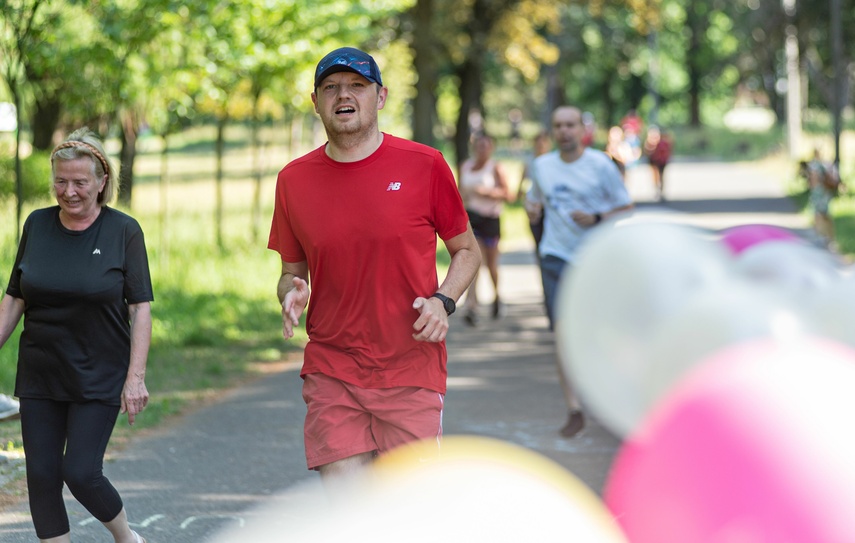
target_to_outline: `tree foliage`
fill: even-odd
[[[451,144],[459,161],[466,157],[470,130],[485,127],[500,136],[510,133],[509,113],[519,110],[529,131],[544,121],[552,107],[568,101],[594,113],[602,125],[615,123],[630,107],[668,124],[717,124],[725,110],[740,102],[767,105],[783,116],[783,41],[789,24],[798,31],[806,107],[828,108],[833,103],[835,74],[829,21],[836,15],[842,18],[847,105],[855,69],[855,0],[842,0],[842,14],[832,15],[829,2],[797,1],[795,13],[785,14],[779,1],[745,0],[373,0],[362,2],[343,0],[199,0],[191,5],[177,0],[0,0],[0,68],[7,97],[19,102],[22,122],[36,149],[50,149],[57,134],[84,124],[121,139],[121,187],[126,203],[132,195],[136,140],[144,126],[164,137],[192,123],[214,120],[221,124],[221,145],[230,122],[315,122],[310,99],[313,66],[322,54],[344,44],[368,49],[380,61],[391,97],[381,122],[398,130],[409,120],[413,138],[440,147]],[[263,144],[253,135],[253,147]]]

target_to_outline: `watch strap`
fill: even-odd
[[[455,311],[456,305],[453,299],[438,292],[435,293],[430,296],[434,297],[440,300],[443,304],[443,306],[448,316],[449,316]]]

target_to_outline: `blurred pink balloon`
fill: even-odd
[[[723,231],[722,238],[723,243],[730,249],[733,254],[738,254],[750,247],[757,244],[772,240],[789,241],[797,241],[801,239],[789,230],[776,226],[764,224],[750,224],[732,227]]]
[[[605,501],[632,543],[841,543],[855,541],[855,439],[851,431],[855,402],[855,350],[826,340],[805,338],[787,341],[760,340],[735,345],[716,352],[676,385],[623,445],[610,472],[604,494]]]

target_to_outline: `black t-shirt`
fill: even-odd
[[[104,206],[95,222],[83,231],[72,231],[61,225],[58,206],[33,211],[26,221],[6,294],[25,301],[24,326],[20,343],[15,395],[19,397],[73,401],[99,400],[118,405],[129,366],[130,346],[129,304],[153,301],[153,296],[143,232],[134,218]]]

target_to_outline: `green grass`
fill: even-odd
[[[674,140],[674,155],[679,156],[686,156],[696,158],[709,158],[719,160],[757,160],[780,151],[783,147],[784,136],[781,128],[774,128],[766,132],[734,132],[725,128],[713,128],[676,127],[667,129]]]
[[[831,205],[831,212],[833,217],[836,236],[839,252],[845,255],[851,255],[855,254],[855,198],[851,195],[844,195],[837,198]]]
[[[845,193],[832,200],[829,210],[833,220],[838,252],[850,261],[855,257],[855,194]],[[790,188],[788,194],[802,211],[812,221],[812,210],[808,202],[809,193],[799,184],[793,184]]]

